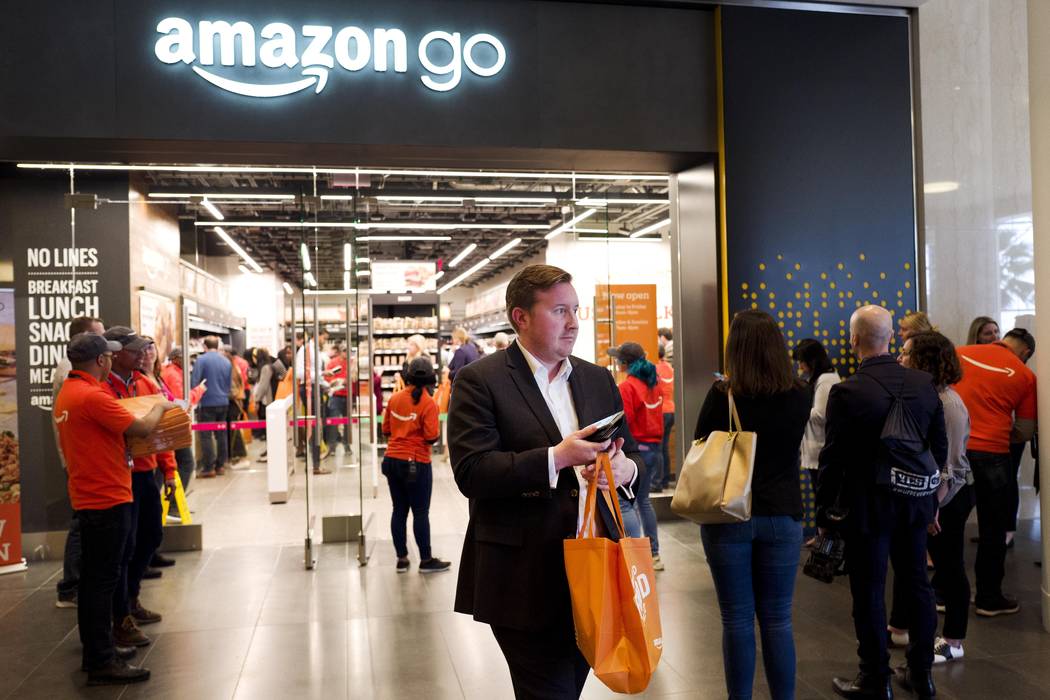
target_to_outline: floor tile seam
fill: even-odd
[[[281,559],[281,554],[284,546],[278,546],[265,591],[254,623],[251,628],[251,634],[248,641],[237,677],[237,681],[232,691],[231,698],[235,698],[243,676],[255,637],[257,634],[266,599],[272,586],[273,579]]]
[[[22,679],[19,683],[6,697],[9,698],[15,698],[17,692],[25,683],[31,677],[50,659],[61,646],[78,628],[75,625],[66,635],[61,638],[43,658],[40,662],[31,669]]]
[[[439,625],[439,631],[445,650],[448,661],[456,678],[461,693],[461,697],[465,700],[467,695],[462,676],[457,668],[453,658],[450,645],[447,638],[445,625]]]

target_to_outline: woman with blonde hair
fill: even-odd
[[[932,324],[927,314],[921,311],[918,311],[908,314],[899,320],[899,337],[902,345],[912,336],[918,333],[925,332],[935,332],[938,330]]]
[[[453,343],[457,348],[448,367],[450,380],[454,381],[458,371],[467,365],[479,359],[480,355],[478,348],[472,341],[468,332],[464,327],[460,326],[454,329],[452,335]]]
[[[997,322],[993,319],[987,316],[980,316],[972,320],[968,333],[966,345],[989,344],[1000,340],[1000,328]]]
[[[410,364],[415,358],[429,356],[426,351],[427,343],[425,337],[419,334],[410,335],[406,340],[406,355],[402,365],[402,370],[395,377],[394,393],[399,392],[406,388],[407,384],[407,373]]]

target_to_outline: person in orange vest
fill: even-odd
[[[675,422],[674,383],[674,367],[665,359],[666,351],[666,345],[660,345],[658,350],[659,360],[656,366],[659,387],[663,397],[663,431],[662,444],[663,466],[659,480],[654,476],[652,490],[661,491],[669,488],[671,480],[671,462],[669,446],[671,436]]]
[[[389,440],[381,471],[387,478],[393,504],[391,531],[397,556],[396,573],[408,572],[410,564],[408,555],[406,526],[409,510],[413,513],[413,530],[421,559],[419,573],[431,573],[449,570],[450,563],[433,556],[431,550],[429,512],[433,480],[431,460],[432,445],[439,436],[438,406],[432,397],[435,381],[435,374],[431,358],[425,355],[412,360],[405,375],[408,387],[392,396],[383,413],[382,430]]]
[[[114,638],[118,646],[146,646],[152,641],[137,626],[161,622],[162,615],[143,607],[139,600],[141,583],[148,570],[150,562],[163,537],[160,494],[154,471],[160,466],[164,475],[165,489],[174,494],[176,463],[174,455],[171,451],[132,459],[132,491],[133,495],[132,524],[133,531],[129,551],[125,553],[127,604],[127,610],[114,610]],[[122,350],[114,355],[112,370],[101,385],[117,400],[138,396],[162,395],[160,389],[139,370],[148,347],[154,343],[126,326],[116,326],[107,330],[103,337],[121,344]],[[160,576],[158,571],[150,577]]]

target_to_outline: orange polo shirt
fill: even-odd
[[[67,461],[69,497],[75,510],[103,510],[134,501],[131,486],[131,471],[128,464],[124,432],[135,420],[98,381],[84,372],[73,370],[63,384],[53,407],[53,415],[63,453]]]
[[[971,428],[967,449],[998,454],[1007,454],[1010,450],[1010,437],[1015,419],[1036,419],[1036,376],[1005,344],[997,343],[965,346],[956,348],[963,374],[962,380],[953,387],[962,399],[969,413]]]
[[[665,360],[661,360],[656,365],[658,380],[658,385],[661,391],[663,398],[663,413],[669,413],[673,414],[675,411],[674,396],[674,370],[671,364]]]
[[[414,388],[410,387],[394,394],[385,408],[382,425],[383,433],[389,437],[386,455],[395,459],[431,463],[431,444],[440,435],[437,404],[428,392],[424,391],[418,403],[413,403],[412,392]]]

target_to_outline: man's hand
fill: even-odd
[[[611,440],[601,443],[589,442],[585,438],[595,432],[596,427],[592,425],[575,432],[564,438],[554,449],[555,468],[559,470],[578,465],[593,465],[599,453],[606,450],[610,445]]]
[[[605,451],[609,454],[616,488],[629,481],[634,476],[637,465],[622,452],[623,438],[616,438]],[[603,471],[597,474],[597,483],[600,490],[609,491],[609,483]],[[596,468],[596,464],[591,464],[582,471],[582,476],[587,479],[593,478]]]
[[[939,523],[939,508],[935,514],[934,522],[928,525],[928,534],[932,536],[938,535],[941,531],[941,527]]]
[[[165,499],[170,503],[174,502],[175,498],[176,486],[174,479],[169,479],[165,481],[164,494]]]

